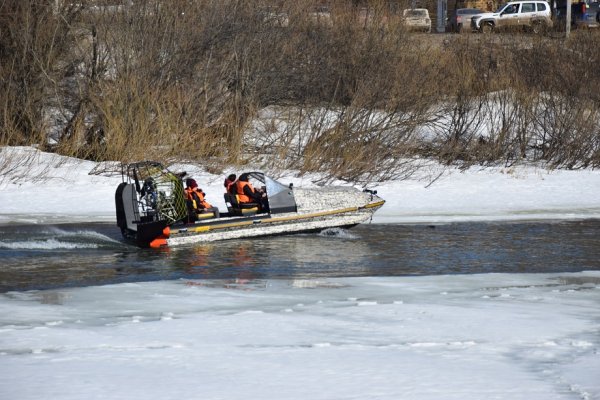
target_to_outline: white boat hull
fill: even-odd
[[[338,213],[331,211],[320,213],[298,214],[294,213],[277,215],[277,217],[248,223],[244,225],[232,224],[233,226],[222,228],[218,226],[200,227],[199,232],[193,228],[189,228],[182,232],[181,230],[175,231],[166,239],[166,245],[172,246],[232,239],[297,233],[302,232],[319,231],[330,228],[339,227],[351,227],[369,220],[380,205],[367,208],[348,210],[344,210]]]

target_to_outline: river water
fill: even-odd
[[[126,282],[189,279],[222,285],[257,284],[269,279],[303,279],[325,277],[388,276],[491,273],[572,272],[600,269],[600,220],[585,221],[513,223],[456,223],[440,225],[363,224],[351,230],[332,230],[317,234],[306,234],[227,241],[158,250],[140,249],[123,243],[116,225],[107,223],[79,224],[0,226],[0,292],[98,285]]]

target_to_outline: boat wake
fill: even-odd
[[[333,237],[347,239],[356,239],[359,237],[358,236],[345,229],[341,228],[330,228],[322,231],[318,234],[319,236],[326,237]]]
[[[82,239],[88,241],[93,241],[97,242],[101,244],[104,243],[121,244],[122,242],[99,232],[92,230],[80,230],[70,231],[59,228],[54,227],[48,230],[48,234],[49,234],[66,238],[77,238]]]
[[[54,239],[47,239],[45,240],[19,241],[13,242],[8,242],[0,241],[0,249],[25,250],[44,250],[67,249],[75,249],[96,248],[100,247],[96,244],[92,243],[85,243],[67,242]]]
[[[99,232],[91,230],[74,230],[72,231],[54,227],[47,227],[41,231],[29,232],[13,232],[17,235],[11,235],[6,239],[0,241],[0,249],[17,250],[62,250],[85,249],[95,249],[108,247],[121,246],[123,243]]]

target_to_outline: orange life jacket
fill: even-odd
[[[186,195],[186,199],[192,201],[193,207],[195,209],[207,209],[212,207],[212,205],[206,201],[204,195],[200,189],[196,188],[186,188],[185,191]]]
[[[255,200],[247,196],[244,192],[244,188],[247,186],[252,190],[250,191],[255,192],[255,190],[251,184],[249,182],[245,181],[241,181],[237,180],[235,184],[235,193],[237,196],[239,204],[240,203],[253,203],[254,201]]]

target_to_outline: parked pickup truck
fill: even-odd
[[[572,28],[591,28],[600,27],[600,0],[574,0],[571,5],[571,24]],[[566,18],[566,0],[558,0],[556,4],[556,16],[559,26],[563,25]]]

